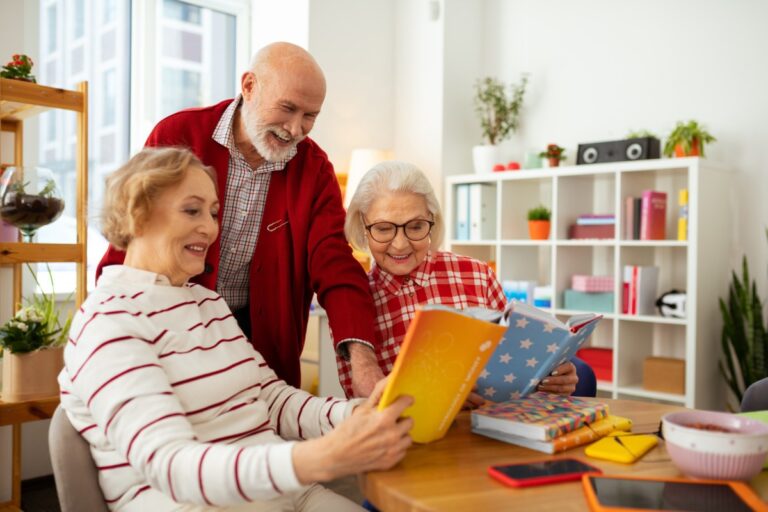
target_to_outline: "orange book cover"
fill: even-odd
[[[414,419],[414,425],[410,433],[414,442],[425,443],[442,438],[473,387],[478,376],[493,353],[506,329],[500,325],[468,316],[463,312],[440,309],[422,309],[417,312],[409,327],[378,406],[381,410],[401,395],[411,395],[415,402],[403,414]]]

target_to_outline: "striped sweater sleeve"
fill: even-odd
[[[131,310],[130,306],[114,301],[107,307],[83,309],[76,315],[65,352],[65,366],[70,388],[61,392],[75,394],[84,402],[94,421],[112,446],[131,466],[144,475],[149,485],[179,502],[219,506],[235,504],[256,499],[264,500],[301,487],[295,475],[291,458],[292,442],[243,446],[221,443],[206,443],[198,441],[153,346],[165,335],[140,312]],[[313,437],[327,431],[349,413],[347,404],[309,397],[277,380],[254,350],[253,367],[255,376],[268,391],[264,397],[270,401],[270,415],[281,422],[280,430],[295,439]],[[118,496],[105,496],[107,501],[114,502],[123,499]]]

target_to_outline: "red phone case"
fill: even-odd
[[[492,466],[488,468],[489,475],[499,481],[507,485],[515,487],[525,487],[580,480],[584,474],[595,473],[603,473],[600,469],[579,459],[571,458],[566,459],[547,459],[525,462],[526,463],[511,464],[500,466]],[[501,467],[520,466],[524,466],[549,462],[560,461],[562,460],[571,460],[576,461],[587,467],[583,470],[569,473],[562,473],[543,476],[519,479],[513,478],[496,469]]]

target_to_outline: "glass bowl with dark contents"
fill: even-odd
[[[0,218],[20,230],[26,241],[30,241],[39,228],[55,221],[62,213],[65,205],[58,188],[53,174],[49,169],[38,167],[29,167],[9,166],[3,170],[0,176]]]

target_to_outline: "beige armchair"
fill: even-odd
[[[58,497],[62,512],[88,511],[99,512],[108,510],[103,497],[98,481],[98,472],[91,456],[89,445],[72,426],[63,409],[59,406],[52,417],[49,429],[49,447]]]

